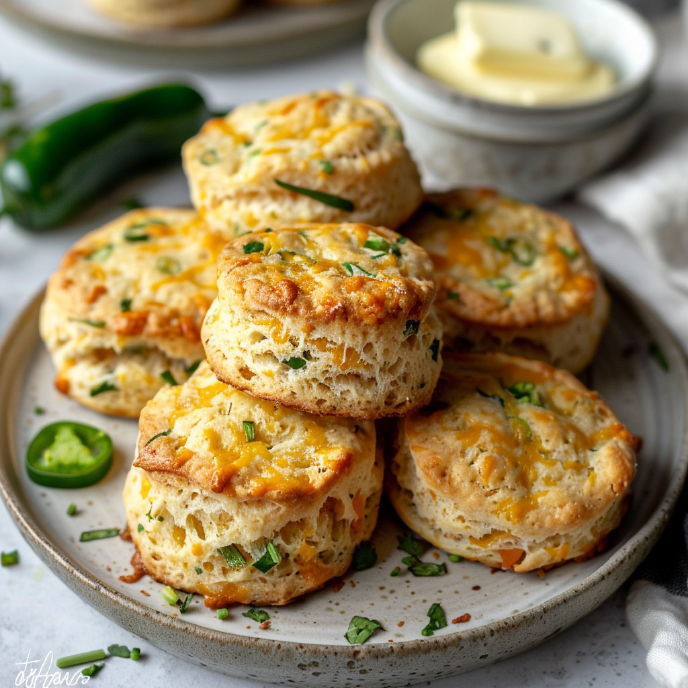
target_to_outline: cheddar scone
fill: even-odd
[[[409,218],[419,205],[423,195],[418,172],[402,140],[400,125],[384,105],[375,100],[358,96],[346,96],[327,91],[317,92],[246,104],[236,108],[225,117],[209,120],[197,136],[183,146],[183,159],[194,205],[211,228],[229,239],[254,230],[288,225],[298,222],[361,222],[395,228]]]
[[[207,24],[223,19],[237,11],[241,4],[241,0],[87,0],[95,9],[114,19],[125,23],[144,28],[159,28],[193,26]]]
[[[162,386],[184,382],[192,370],[205,356],[200,337],[201,323],[217,292],[216,261],[224,242],[211,232],[192,210],[154,208],[133,211],[80,239],[63,257],[58,269],[50,278],[41,313],[40,331],[57,368],[56,387],[81,403],[103,413],[135,417]]]
[[[593,358],[608,317],[609,299],[597,269],[581,244],[572,225],[563,218],[537,207],[506,198],[489,189],[460,189],[446,193],[430,195],[421,210],[401,231],[426,249],[433,260],[438,287],[436,308],[444,328],[444,345],[449,350],[477,352],[496,350],[541,360],[576,373],[583,369]]]
[[[207,607],[218,608],[233,604],[283,605],[347,571],[357,544],[370,537],[375,526],[382,489],[382,461],[376,459],[374,422],[308,415],[272,402],[259,400],[218,381],[205,361],[183,386],[162,389],[141,413],[138,454],[127,479],[123,495],[129,530],[149,573],[157,580],[178,589],[205,595]]]
[[[402,415],[429,402],[441,367],[441,327],[431,307],[435,292],[428,255],[414,243],[386,228],[349,223],[338,225],[305,224],[277,230],[252,233],[227,244],[218,261],[218,298],[212,305],[203,323],[202,336],[209,364],[219,379],[260,398],[269,399],[311,413],[366,419]]]
[[[395,508],[407,525],[437,547],[496,568],[525,572],[591,556],[605,548],[608,534],[618,526],[628,505],[627,494],[634,476],[637,441],[596,393],[588,390],[569,373],[541,363],[499,353],[480,354],[446,354],[444,369],[430,406],[400,421],[398,449],[388,472],[388,493]]]

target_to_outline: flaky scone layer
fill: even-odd
[[[428,402],[441,367],[440,344],[441,327],[431,307],[435,289],[426,252],[389,229],[361,224],[348,223],[339,225],[300,225],[273,231],[252,233],[227,244],[218,261],[218,297],[205,318],[202,336],[208,360],[218,378],[252,394],[313,413],[361,418],[401,415]]]
[[[619,523],[627,504],[627,492],[634,476],[637,441],[596,393],[588,390],[570,374],[541,363],[502,354],[449,355],[430,406],[400,421],[399,449],[392,462],[388,483],[390,499],[405,523],[441,549],[494,566],[522,572],[553,565],[594,552]]]
[[[503,197],[491,189],[459,189],[442,194],[432,194],[418,213],[400,230],[428,250],[434,264],[438,288],[436,306],[445,331],[445,347],[458,351],[478,352],[496,350],[541,360],[577,373],[592,360],[608,317],[609,300],[597,269],[581,244],[572,225],[563,218],[540,208]]]
[[[59,390],[98,411],[136,417],[144,405],[166,381],[159,376],[167,371],[177,383],[188,378],[187,370],[205,357],[200,338],[201,323],[217,292],[216,263],[223,241],[210,232],[193,211],[163,208],[133,211],[80,239],[63,257],[57,270],[50,278],[41,314],[40,331],[58,370],[56,384]]]
[[[382,486],[382,462],[376,459],[374,423],[313,416],[252,397],[218,381],[204,362],[188,382],[178,387],[161,390],[142,412],[137,457],[125,484],[124,499],[129,529],[147,570],[158,580],[179,589],[206,595],[206,605],[218,608],[232,603],[283,604],[304,593],[318,588],[331,578],[346,572],[357,544],[370,536],[376,521]],[[280,552],[278,564],[265,573],[252,565],[264,554],[269,542]],[[245,564],[229,563],[220,549],[229,547],[239,552]]]
[[[301,222],[363,222],[395,228],[411,216],[423,199],[419,174],[403,142],[399,123],[382,103],[370,98],[342,95],[329,91],[314,92],[245,104],[234,109],[226,117],[210,120],[198,135],[187,142],[183,149],[183,159],[194,205],[211,227],[229,239],[249,231]],[[353,211],[280,187],[276,181],[336,196],[353,204]]]

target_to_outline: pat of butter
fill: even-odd
[[[573,29],[563,16],[536,7],[518,4],[465,0],[455,5],[456,31],[426,42],[419,48],[418,65],[424,72],[454,88],[485,99],[520,105],[540,105],[588,100],[603,95],[614,83],[613,71],[607,66],[590,60],[583,51]]]

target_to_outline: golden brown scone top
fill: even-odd
[[[572,374],[538,362],[497,353],[469,355],[449,354],[430,406],[405,418],[405,434],[420,475],[429,488],[456,501],[468,519],[493,519],[495,529],[487,538],[497,538],[505,531],[542,537],[543,531],[568,532],[600,515],[624,495],[634,476],[637,441],[596,393],[588,390]]]
[[[428,250],[437,272],[438,290],[437,305],[460,319],[503,327],[523,327],[560,323],[591,306],[597,289],[601,288],[596,270],[578,239],[573,226],[565,219],[535,206],[501,196],[493,189],[457,189],[441,194],[431,194],[416,215],[400,231]]]
[[[337,320],[357,324],[374,325],[392,319],[424,320],[436,292],[431,276],[432,265],[425,251],[407,239],[388,229],[357,223],[340,224],[308,224],[248,234],[229,243],[222,252],[218,261],[218,281],[221,298],[240,299],[246,310],[280,316],[286,315],[326,323]]]
[[[200,339],[200,327],[206,312],[216,295],[216,260],[224,242],[211,233],[193,211],[164,208],[152,208],[132,211],[83,237],[63,256],[58,269],[49,280],[47,297],[73,326],[81,328],[84,334],[98,334],[99,339],[109,338],[111,347],[120,350],[130,341],[158,343],[166,351],[175,339],[180,342],[178,355],[184,356],[184,341],[188,342],[195,350]]]
[[[308,415],[273,402],[258,399],[218,381],[205,361],[184,385],[163,388],[141,413],[138,453],[134,466],[159,474],[167,473],[180,476],[206,490],[246,499],[264,499],[286,502],[320,491],[326,491],[347,472],[357,457],[375,452],[375,429],[374,422]]]

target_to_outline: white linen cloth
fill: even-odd
[[[677,22],[657,27],[663,52],[659,75],[655,112],[645,137],[633,154],[612,172],[586,184],[578,191],[578,199],[628,230],[652,264],[682,295],[688,306],[688,42],[683,35],[684,27]],[[669,526],[658,544],[638,571],[628,596],[626,610],[630,625],[647,651],[647,664],[649,671],[659,684],[667,688],[688,688],[688,490],[684,489]],[[674,322],[674,329],[682,339],[684,348],[688,348],[688,322]],[[681,312],[686,309],[681,298]]]

